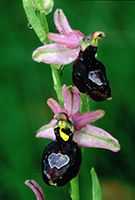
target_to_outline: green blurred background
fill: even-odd
[[[56,198],[60,200],[70,200],[68,193],[69,189],[69,184],[61,188],[54,187],[50,187],[44,184],[41,175],[41,158],[43,150],[50,141],[46,139],[36,139],[35,136],[37,130],[43,125],[49,122],[53,116],[51,109],[47,106],[46,102],[49,97],[57,98],[53,88],[51,72],[49,65],[34,62],[31,57],[32,52],[38,47],[42,45],[34,32],[27,27],[28,22],[21,1],[16,0],[6,1],[2,0],[0,3],[1,10],[0,15],[0,41],[1,45],[0,52],[0,117],[0,161],[0,199],[7,200],[18,200],[35,199],[34,193],[23,183],[27,179],[34,179],[42,186],[45,193],[46,200],[50,200]],[[103,200],[133,200],[135,195],[135,133],[135,124],[134,120],[135,116],[135,71],[134,67],[135,61],[135,2],[118,1],[98,1],[56,0],[53,11],[47,17],[51,33],[57,31],[53,22],[53,12],[58,8],[62,8],[68,19],[72,28],[76,30],[78,29],[86,35],[97,30],[105,31],[107,39],[99,41],[98,59],[103,62],[106,67],[107,77],[110,82],[113,99],[109,102],[105,102],[97,103],[90,100],[90,104],[91,110],[100,109],[104,109],[106,113],[105,117],[92,124],[104,129],[118,139],[121,145],[121,151],[114,153],[110,151],[101,149],[84,149],[83,158],[80,174],[80,193],[81,199],[86,200],[91,199],[91,185],[90,168],[94,167],[99,177],[103,194]],[[65,67],[62,81],[68,85],[72,84],[72,64]]]

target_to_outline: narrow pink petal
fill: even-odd
[[[75,49],[72,50],[66,47],[65,45],[57,43],[53,43],[51,44],[45,45],[38,48],[33,52],[32,56],[35,61],[39,62],[43,62],[48,64],[52,64],[65,65],[70,63],[74,61],[78,56],[80,50],[79,48]]]
[[[58,120],[53,119],[53,121],[52,119],[50,123],[43,126],[37,131],[37,133],[36,137],[38,138],[42,137],[40,138],[46,138],[54,140],[56,139],[54,132],[54,127],[57,121]]]
[[[73,31],[70,26],[68,22],[66,17],[61,9],[57,9],[54,14],[54,21],[55,25],[60,33],[63,34],[69,34],[70,32],[74,32]]]
[[[81,130],[82,128],[83,127],[87,124],[95,121],[103,117],[105,113],[105,111],[103,110],[95,110],[97,111],[92,111],[85,113],[81,114],[80,112],[75,113],[72,118],[73,122],[74,122],[74,126],[76,130]]]
[[[49,98],[47,101],[47,103],[54,113],[55,114],[59,113],[63,111],[59,104],[58,105],[57,101],[53,100],[55,99]]]
[[[75,87],[69,86],[68,88],[65,84],[62,88],[62,90],[64,101],[64,107],[67,111],[68,112],[68,116],[72,118],[72,114],[73,115],[77,112],[78,112],[80,106],[81,98],[79,90],[74,86]]]
[[[78,30],[73,30],[74,33],[78,34],[78,36],[84,38],[86,36]]]
[[[30,187],[36,196],[37,200],[45,200],[44,194],[42,189],[38,183],[36,181],[32,180],[26,180],[25,183],[28,187]]]
[[[73,33],[69,33],[68,35],[57,34],[53,33],[48,33],[48,35],[47,35],[50,40],[54,42],[60,43],[66,45],[66,47],[71,49],[75,49],[79,47],[80,40],[78,35],[77,34],[72,32]]]
[[[58,105],[57,101],[53,100],[55,99],[49,98],[47,101],[47,103],[54,113],[55,114],[61,113],[62,112],[67,114],[68,116],[68,113],[66,109],[65,108],[61,108],[59,104]]]
[[[74,137],[73,138],[75,142],[77,142],[78,145],[82,147],[86,147],[101,148],[108,149],[112,151],[116,152],[120,150],[120,146],[118,141],[108,133],[102,129],[91,125],[85,125],[87,126],[83,128],[79,131],[75,131]]]

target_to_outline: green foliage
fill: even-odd
[[[93,167],[90,172],[91,172],[92,180],[92,200],[102,200],[102,195],[99,181],[96,173]]]

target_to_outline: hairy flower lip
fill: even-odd
[[[54,99],[50,98],[47,102],[49,106],[52,110],[54,112],[55,116],[59,113],[64,113],[66,114],[73,125],[75,130],[74,129],[73,135],[74,133],[73,139],[78,145],[82,147],[86,147],[101,148],[110,150],[116,152],[120,150],[120,146],[118,141],[112,136],[107,132],[100,128],[93,126],[88,123],[93,122],[103,117],[105,113],[103,110],[90,111],[90,112],[85,113],[81,114],[79,111],[81,100],[81,98],[79,90],[75,87],[63,85],[62,90],[64,102],[64,106],[62,109],[60,106]],[[57,121],[56,116],[54,120],[53,118],[50,123],[40,128],[36,136],[36,137],[49,138],[55,140],[54,128]]]

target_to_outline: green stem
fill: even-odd
[[[62,90],[62,84],[60,75],[60,71],[58,70],[59,69],[54,66],[56,65],[51,64],[52,74],[54,84],[54,88],[56,92],[59,103],[62,108],[63,99]]]
[[[72,200],[79,200],[80,199],[79,196],[79,180],[77,179],[79,179],[77,175],[75,178],[70,181],[71,189],[71,196]]]
[[[78,176],[76,177],[70,181],[71,187],[71,196],[72,200],[79,200],[79,179],[78,181],[79,177]],[[81,105],[80,109],[81,113],[84,113],[89,111],[89,99],[87,95],[85,94],[81,94]],[[84,148],[81,149],[82,153],[83,153]]]
[[[49,34],[49,29],[46,17],[45,13],[40,13],[40,17],[42,26],[47,36],[48,32]],[[48,38],[48,43],[50,43],[48,37],[47,40]]]
[[[80,112],[82,113],[89,112],[90,111],[89,102],[89,98],[86,94],[82,93],[81,94],[81,101]]]
[[[72,200],[79,200],[79,182],[78,178],[79,180],[78,176],[76,177],[70,181],[71,187],[71,196]],[[82,113],[89,112],[89,99],[87,95],[82,93],[81,96],[81,101],[80,112]],[[84,148],[82,148],[81,150],[83,153]]]

